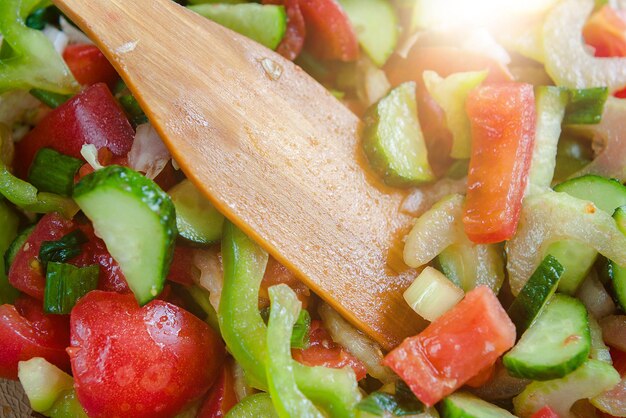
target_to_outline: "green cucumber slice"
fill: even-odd
[[[343,9],[347,15],[355,31],[360,44],[363,49],[371,59],[377,66],[382,67],[395,49],[398,36],[398,22],[393,8],[387,0],[370,0],[366,2],[359,0],[338,0]]]
[[[555,172],[558,144],[561,132],[561,123],[563,119],[567,102],[567,93],[562,89],[552,86],[541,86],[535,88],[537,122],[534,149],[528,180],[529,193],[534,193],[548,189],[550,186]]]
[[[462,392],[457,392],[443,399],[441,407],[442,418],[514,418],[516,417],[507,411],[481,399],[471,394]]]
[[[613,217],[615,220],[617,224],[620,231],[626,235],[626,205],[620,205],[620,207],[616,208]]]
[[[217,23],[243,35],[271,49],[276,49],[285,34],[287,23],[287,17],[284,6],[270,5],[264,5],[253,3],[245,3],[241,4],[201,4],[188,6],[188,8],[201,15]]]
[[[63,392],[73,389],[74,382],[72,377],[44,359],[39,357],[35,357],[27,361],[20,361],[18,365],[18,377],[30,402],[32,409],[37,412],[44,412],[51,408],[56,401],[60,398]]]
[[[184,180],[169,190],[169,194],[176,209],[176,223],[180,236],[197,243],[206,244],[217,242],[221,237],[222,229],[224,221],[224,217],[201,193],[190,180]]]
[[[438,105],[441,106],[445,113],[447,126],[453,136],[453,142],[450,155],[454,158],[459,159],[466,159],[470,157],[471,151],[471,127],[469,118],[465,110],[465,102],[470,91],[480,85],[487,76],[488,71],[455,73],[445,78],[440,77],[435,71],[425,71],[423,77],[426,88]]]
[[[622,310],[626,311],[626,266],[621,266],[614,262],[609,260],[608,266],[609,272],[609,276],[611,280],[612,286],[616,299]],[[615,219],[619,230],[626,235],[626,206],[621,206],[614,211],[613,218]]]
[[[529,384],[522,393],[513,399],[515,414],[521,418],[529,418],[537,411],[545,406],[549,406],[559,417],[566,418],[574,417],[569,410],[576,401],[594,397],[615,386],[620,380],[620,375],[611,365],[602,361],[590,359],[574,371],[563,378],[546,381],[536,381]]]
[[[505,274],[505,265],[501,247],[496,244],[475,244],[469,241],[463,232],[459,230],[459,235],[456,242],[446,248],[438,255],[436,260],[445,276],[455,284],[467,292],[481,285],[488,285],[494,292],[498,292],[504,280]]]
[[[160,189],[158,185],[137,172],[125,167],[111,165],[86,176],[74,187],[74,199],[86,216],[92,221],[95,231],[103,240],[112,256],[118,263],[126,279],[138,302],[143,305],[154,299],[161,291],[173,257],[174,245],[177,234],[175,208],[168,195]]]
[[[388,185],[400,187],[416,186],[434,180],[435,176],[429,164],[426,146],[417,116],[417,109],[415,91],[416,86],[414,82],[406,82],[397,87],[367,111],[364,119],[365,125],[363,148],[371,165],[383,178]]]
[[[51,418],[88,418],[88,417],[77,398],[75,390],[70,391],[65,393],[64,396],[57,400],[50,410],[45,413]]]
[[[617,180],[594,175],[585,175],[564,182],[554,187],[556,192],[563,192],[580,199],[590,201],[598,208],[610,214],[618,207],[626,204],[626,187]],[[559,260],[565,270],[559,285],[559,291],[573,295],[592,267],[597,257],[597,252],[584,243],[572,241],[559,241],[549,246],[547,252]]]
[[[564,295],[555,295],[536,320],[522,336],[520,340],[503,358],[503,363],[511,375],[522,378],[537,380],[550,380],[565,376],[580,366],[588,357],[591,347],[591,339],[585,306],[577,299]]]
[[[552,296],[556,290],[560,278],[563,272],[563,268],[555,257],[548,255],[537,268],[509,308],[507,312],[516,327],[517,335],[521,335],[526,331],[541,312],[548,301]]]

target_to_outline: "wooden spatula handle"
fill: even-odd
[[[423,323],[404,302],[401,293],[416,274],[401,263],[401,236],[410,226],[410,218],[398,212],[404,195],[386,189],[364,171],[358,137],[360,121],[297,66],[256,43],[219,26],[168,0],[54,0],[59,7],[97,42],[125,80],[185,173],[228,218],[301,278],[312,289],[359,328],[388,348],[419,329]]]

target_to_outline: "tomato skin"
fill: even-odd
[[[311,324],[309,339],[310,343],[308,349],[292,349],[292,355],[295,360],[302,364],[309,366],[323,366],[333,368],[342,368],[349,365],[354,371],[358,381],[366,377],[367,371],[363,363],[357,359],[340,345],[334,342],[319,320],[313,320]]]
[[[471,378],[466,382],[466,385],[473,388],[478,388],[484,385],[490,381],[493,377],[495,373],[496,367],[495,363],[488,366],[477,374]]]
[[[61,153],[77,158],[82,159],[80,151],[84,144],[93,144],[98,149],[107,148],[116,156],[124,156],[130,151],[135,133],[126,116],[115,100],[107,86],[101,82],[88,88],[45,116],[39,124],[15,146],[15,169],[18,176],[26,178],[30,166],[37,152],[44,147],[50,147]]]
[[[481,86],[471,91],[466,102],[466,109],[471,123],[472,135],[472,145],[468,178],[468,189],[463,220],[465,231],[469,239],[476,243],[497,243],[511,238],[515,232],[521,211],[521,204],[527,182],[535,139],[536,115],[533,85],[521,83],[507,83],[494,85]]]
[[[591,16],[583,28],[583,36],[586,43],[595,49],[594,55],[597,57],[622,57],[626,56],[626,17],[624,13],[617,11],[608,5],[605,5]]]
[[[96,290],[89,293],[78,301],[71,314],[71,345],[68,349],[78,398],[88,415],[93,418],[106,417],[163,418],[173,416],[189,402],[201,396],[209,389],[216,379],[225,355],[225,349],[219,337],[206,323],[175,305],[156,299],[140,308],[132,294],[121,294]]]
[[[38,258],[40,248],[43,241],[54,241],[58,240],[76,228],[74,222],[66,219],[55,213],[51,213],[43,216],[38,223],[21,249],[17,253],[8,273],[8,279],[12,286],[21,291],[39,300],[43,300],[44,295],[45,281],[44,272]]]
[[[119,78],[119,76],[114,68],[109,62],[102,52],[94,45],[85,44],[76,44],[72,45],[68,45],[63,52],[63,58],[77,81],[82,85],[88,86],[99,83],[106,83],[110,89],[114,87]]]
[[[306,37],[305,46],[317,58],[325,60],[354,61],[358,59],[360,50],[357,38],[349,19],[336,0],[299,0],[300,9],[304,18],[306,30]]]
[[[404,380],[415,394],[424,404],[431,406],[453,392],[482,370],[495,363],[500,356],[515,344],[515,327],[492,291],[487,286],[480,286],[467,293],[464,299],[452,309],[431,323],[426,329],[416,336],[407,338],[384,358],[382,364],[388,366]]]
[[[233,406],[238,402],[234,388],[234,377],[232,371],[232,359],[227,359],[219,374],[219,376],[202,405],[198,413],[197,418],[223,418]]]
[[[269,295],[268,291],[269,287],[279,284],[287,284],[296,294],[302,304],[302,308],[305,309],[308,307],[310,295],[310,291],[308,287],[301,282],[291,271],[277,261],[272,257],[269,258],[259,292],[259,307],[262,308],[270,306]]]
[[[545,406],[533,414],[531,418],[559,418],[559,415],[554,412],[549,406]]]
[[[276,49],[277,52],[287,59],[292,60],[296,59],[302,50],[306,35],[306,29],[303,15],[300,9],[300,0],[263,0],[263,4],[267,4],[284,5],[286,10],[288,20],[286,32],[283,39]]]
[[[181,245],[176,245],[174,251],[173,259],[170,268],[167,279],[180,284],[186,285],[190,285],[194,284],[194,276],[199,276],[199,271],[194,265],[193,261],[194,253],[194,249],[190,247]]]
[[[17,379],[18,362],[30,359],[34,357],[42,357],[64,370],[69,371],[70,367],[69,358],[65,350],[69,343],[69,321],[67,316],[53,315],[45,315],[40,302],[31,298],[23,296],[15,300],[15,305],[0,305],[0,378]]]
[[[614,348],[610,349],[611,356],[613,363],[613,367],[619,372],[622,377],[626,376],[626,353]]]

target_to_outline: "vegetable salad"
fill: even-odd
[[[416,219],[405,239],[404,262],[418,273],[403,298],[429,325],[387,353],[343,318],[220,213],[182,173],[142,109],[101,51],[48,0],[1,0],[0,5],[0,254],[0,378],[19,380],[35,413],[54,418],[89,417],[287,417],[556,418],[626,417],[626,45],[626,9],[611,1],[557,0],[500,4],[497,19],[477,19],[459,0],[264,0],[260,2],[192,0],[177,3],[272,49],[303,68],[363,120],[361,144],[367,170],[406,195],[401,210]]]

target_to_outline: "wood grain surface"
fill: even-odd
[[[19,382],[10,380],[0,379],[0,418],[22,418],[31,417],[31,409],[29,405],[28,400]]]
[[[423,327],[424,323],[405,303],[401,294],[416,275],[401,260],[402,238],[411,225],[411,218],[398,211],[405,194],[387,188],[365,171],[359,142],[360,120],[296,65],[271,51],[168,0],[111,0],[107,1],[55,0],[56,4],[98,44],[122,75],[185,173],[228,218],[300,277],[303,281],[351,322],[388,349]]]

